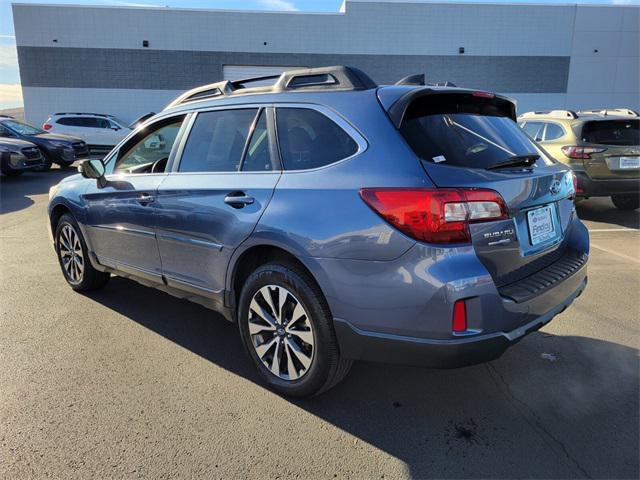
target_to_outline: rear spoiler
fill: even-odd
[[[412,89],[406,92],[391,105],[387,111],[389,117],[394,125],[399,129],[410,105],[418,99],[433,95],[467,95],[480,98],[493,99],[503,103],[506,115],[514,121],[517,121],[516,112],[516,104],[515,100],[505,96],[482,91],[478,91],[463,89],[434,89],[426,87]]]

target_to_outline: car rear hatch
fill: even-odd
[[[498,192],[507,208],[502,219],[469,221],[469,227],[472,244],[480,260],[488,270],[498,288],[514,284],[543,270],[570,254],[567,240],[574,211],[574,186],[572,174],[568,168],[550,159],[519,128],[515,122],[515,104],[507,98],[483,92],[457,91],[442,91],[422,89],[408,101],[400,99],[387,112],[409,145],[420,159],[426,173],[438,188],[458,188],[472,192],[476,189],[485,189]],[[403,101],[407,104],[398,106]]]
[[[585,122],[582,128],[581,136],[582,157],[585,170],[590,177],[596,179],[635,179],[640,178],[640,119],[636,118],[615,118],[617,119],[595,120]]]

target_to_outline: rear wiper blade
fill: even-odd
[[[491,170],[504,168],[517,167],[529,167],[533,166],[540,157],[538,154],[525,154],[523,155],[515,155],[507,158],[505,161],[486,167],[486,170]]]

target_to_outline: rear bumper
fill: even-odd
[[[507,332],[496,332],[489,334],[450,340],[437,340],[365,331],[355,327],[345,320],[333,319],[342,354],[351,359],[438,368],[454,368],[476,364],[496,359],[508,348],[530,333],[536,331],[549,322],[558,314],[565,310],[584,290],[587,284],[586,266],[561,285],[553,295],[566,293],[567,288],[574,290],[553,308],[542,315],[515,329]]]
[[[586,172],[582,171],[575,171],[578,181],[578,188],[583,190],[577,196],[582,197],[610,196],[617,194],[640,194],[640,179],[609,179],[595,180],[588,176]]]
[[[324,293],[334,318],[337,339],[343,354],[346,358],[446,368],[479,363],[495,358],[524,335],[541,327],[569,305],[584,289],[586,285],[589,246],[588,231],[574,214],[565,236],[563,253],[551,263],[510,284],[497,285],[471,245],[443,248],[418,243],[398,258],[390,261],[376,262],[341,259],[315,258],[313,263],[307,262]],[[464,300],[467,314],[467,332],[452,333],[453,308],[457,300]]]

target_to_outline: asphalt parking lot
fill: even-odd
[[[0,180],[0,478],[365,478],[517,478],[639,478],[640,215],[616,211],[607,198],[581,202],[577,209],[592,233],[588,288],[569,310],[490,364],[444,371],[358,363],[343,382],[319,398],[292,401],[264,390],[243,353],[235,327],[204,308],[123,279],[113,278],[105,289],[88,295],[75,294],[65,283],[48,240],[45,214],[48,188],[73,169]]]

